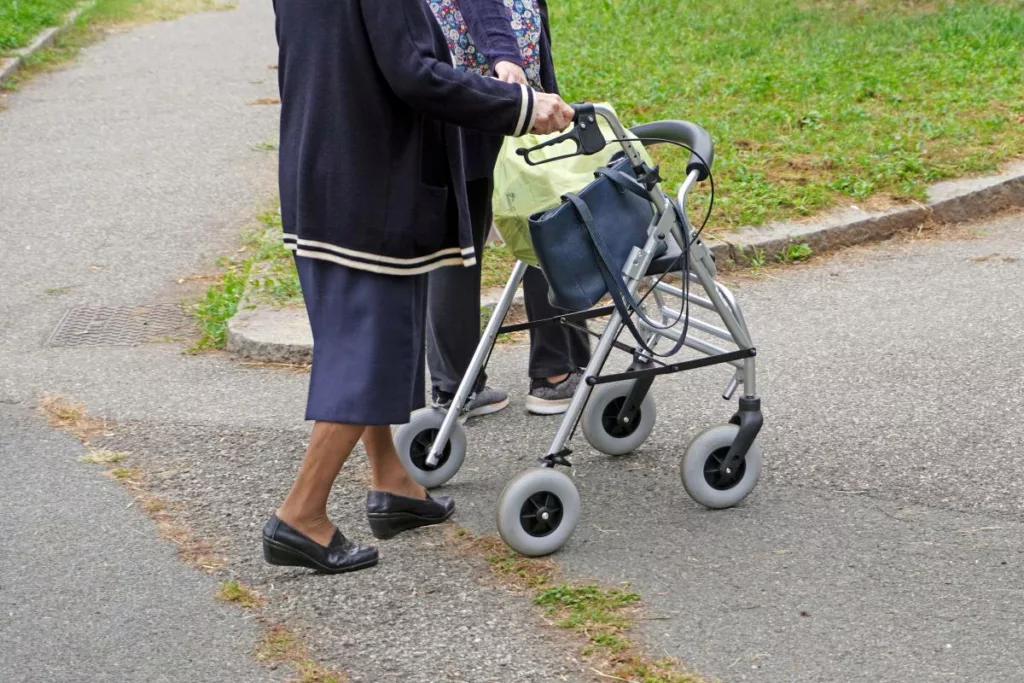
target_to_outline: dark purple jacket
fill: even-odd
[[[501,60],[523,64],[515,32],[511,27],[507,12],[502,0],[459,0],[459,6],[475,44],[488,59],[493,69]],[[504,138],[467,129],[464,136],[465,148],[465,167],[468,180],[477,180],[491,177]],[[544,91],[550,93],[559,93],[551,52],[549,19],[546,0],[538,0],[542,21],[540,78]]]
[[[300,255],[384,274],[413,276],[443,265],[471,265],[475,260],[465,187],[461,127],[476,127],[494,135],[521,135],[531,127],[534,97],[530,89],[455,70],[444,34],[423,0],[275,0],[281,110],[279,177],[285,243]],[[457,206],[459,219],[454,226],[447,213]]]

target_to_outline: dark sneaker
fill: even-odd
[[[464,418],[478,417],[492,414],[502,410],[509,405],[509,395],[503,390],[486,386],[482,390],[471,396],[464,414]],[[453,402],[454,394],[442,391],[434,387],[432,391],[432,405],[435,409],[448,410]]]
[[[554,384],[543,378],[531,380],[531,389],[526,401],[527,412],[538,415],[556,415],[565,413],[568,408],[583,375],[582,371],[577,370],[569,374],[567,378],[561,382]]]

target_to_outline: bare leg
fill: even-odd
[[[569,377],[569,373],[563,373],[563,374],[552,376],[546,378],[547,381],[553,384],[557,384],[565,380]]]
[[[327,546],[333,536],[335,527],[327,515],[327,502],[334,482],[341,468],[367,428],[360,425],[351,425],[317,421],[314,425],[309,445],[295,482],[284,502],[277,512],[278,517],[287,524],[322,545]]]
[[[371,489],[379,491],[383,491],[410,498],[426,499],[426,491],[410,477],[399,459],[394,444],[390,428],[386,426],[368,426],[362,437],[369,461],[372,475]]]

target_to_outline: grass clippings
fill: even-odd
[[[311,363],[290,363],[262,361],[238,361],[237,364],[242,367],[261,368],[271,370],[277,370],[292,374],[308,374],[311,369]]]
[[[61,395],[54,394],[43,397],[39,402],[38,408],[45,417],[51,426],[74,436],[85,445],[90,445],[92,439],[109,435],[107,420],[90,417],[87,412],[84,404],[72,401]]]
[[[135,503],[154,521],[159,536],[175,544],[179,559],[192,567],[211,574],[223,568],[227,561],[218,554],[212,542],[197,536],[172,513],[176,506],[151,489],[142,468],[125,466],[128,453],[95,447],[78,459],[82,462],[104,466],[108,475],[117,480],[134,499]],[[296,677],[289,679],[290,683],[346,683],[346,677],[339,672],[330,670],[310,658],[307,650],[291,631],[282,626],[274,625],[267,628],[255,652],[261,662],[273,664],[287,663],[295,667]],[[89,445],[89,439],[108,434],[108,423],[89,416],[85,405],[57,395],[44,397],[39,403],[39,409],[47,418],[51,425],[76,437],[85,445]],[[253,589],[237,580],[222,581],[215,598],[248,609],[261,609],[268,601]]]
[[[198,538],[172,515],[165,500],[151,491],[140,468],[127,466],[123,463],[129,454],[105,449],[90,449],[80,460],[87,463],[105,466],[107,474],[119,482],[133,497],[137,505],[152,518],[156,525],[159,536],[173,542],[177,547],[179,557],[187,564],[207,572],[212,572],[222,567],[225,561],[214,552],[212,542]],[[92,439],[110,435],[108,421],[90,417],[84,404],[72,401],[60,395],[49,395],[40,400],[39,409],[53,427],[72,435],[88,447]]]
[[[707,683],[707,679],[690,672],[674,658],[652,659],[629,637],[641,614],[641,596],[625,587],[607,587],[592,583],[554,582],[559,573],[557,565],[550,559],[528,558],[515,553],[498,538],[475,536],[464,528],[456,527],[445,538],[462,555],[482,558],[487,564],[494,579],[504,588],[531,596],[532,602],[542,610],[546,623],[574,635],[580,644],[580,655],[594,674],[604,679],[623,681],[627,683]]]
[[[115,465],[123,461],[127,454],[126,453],[114,451],[106,449],[95,449],[89,451],[87,454],[80,457],[79,461],[90,464]]]
[[[109,470],[110,475],[116,479],[122,481],[137,481],[141,473],[140,470],[126,467],[116,467]]]
[[[463,527],[455,527],[446,534],[446,539],[461,555],[481,557],[487,562],[495,576],[504,587],[525,590],[533,589],[548,585],[558,574],[558,567],[552,560],[545,558],[530,558],[522,556],[511,549],[498,538],[492,537],[477,537]]]
[[[260,607],[266,604],[266,600],[251,588],[236,580],[222,581],[216,596],[218,600],[235,604],[243,608],[250,609],[256,607]]]
[[[289,680],[294,683],[346,683],[347,679],[343,673],[329,670],[310,658],[307,649],[293,632],[280,624],[271,624],[266,627],[263,635],[255,650],[257,660],[267,665],[289,664],[295,669],[298,677]]]
[[[988,255],[972,257],[967,260],[973,263],[978,263],[999,262],[1007,264],[1017,263],[1019,259],[1015,257],[1002,256],[1002,255],[998,253],[988,254]]]

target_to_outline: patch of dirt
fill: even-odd
[[[51,426],[72,435],[87,446],[91,445],[91,440],[96,438],[110,435],[110,426],[106,420],[90,417],[83,403],[74,402],[63,396],[54,394],[45,396],[39,401],[38,409],[44,415]]]

